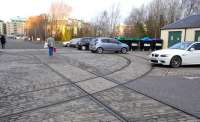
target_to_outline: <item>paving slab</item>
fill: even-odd
[[[62,84],[65,84],[70,83],[64,79],[53,72],[43,64],[30,64],[14,62],[7,62],[9,63],[4,63],[0,64],[0,84],[1,82],[0,89],[0,96],[4,96],[7,95],[20,93],[24,92],[29,91],[46,88]]]
[[[115,88],[98,93],[94,95],[96,98],[103,102],[117,112],[122,115],[126,118],[131,122],[172,122],[170,121],[179,122],[190,122],[188,121],[195,122],[199,122],[200,120],[199,120],[194,117],[192,117],[180,111],[174,109],[150,98],[133,91],[125,87],[121,86]]]
[[[144,74],[150,70],[151,70],[151,67],[148,61],[145,60],[134,56],[130,54],[128,55],[123,55],[126,57],[130,59],[131,60],[131,64],[122,70],[114,73],[110,75],[106,76],[107,78],[112,79],[117,83],[121,84],[126,82],[129,81],[133,80],[139,77]]]
[[[92,78],[95,78],[96,76],[88,72],[81,69],[65,63],[66,64],[49,64],[49,66],[53,68],[53,69],[57,71],[67,78],[71,80],[72,82],[76,82]]]
[[[65,85],[67,86],[56,87],[48,89],[37,91],[22,94],[7,96],[9,97],[4,97],[0,99],[0,117],[12,114],[21,112],[38,108],[61,102],[77,98],[77,97],[84,96],[85,94],[81,92],[76,88],[70,85]]]
[[[196,116],[200,117],[200,107],[199,103],[200,99],[200,78],[196,77],[176,76],[166,76],[162,77],[154,76],[148,76],[131,83],[128,83],[126,86],[132,89],[134,89],[150,96],[161,101],[177,108],[185,111]]]
[[[171,68],[168,66],[157,65],[153,67],[154,69],[147,75],[150,76],[200,76],[200,66],[196,65],[198,66],[193,65],[195,66],[184,66],[177,68]]]
[[[13,63],[18,64],[38,64],[41,63],[37,60],[35,60],[35,58],[33,56],[29,55],[19,54],[11,53],[5,54],[7,53],[3,53],[1,56],[0,64],[4,65],[4,67],[8,64],[6,63],[11,63],[15,64]]]
[[[127,81],[131,81],[150,70],[150,64],[145,60],[146,54],[141,53],[137,55],[133,53],[130,53],[126,55],[112,54],[105,54],[101,55],[95,54],[85,51],[79,51],[71,49],[67,50],[63,49],[57,52],[52,58],[47,55],[47,49],[42,49],[36,50],[30,49],[32,50],[5,50],[6,52],[1,53],[0,68],[0,85],[0,111],[0,122],[7,122],[69,122],[118,122],[118,120],[104,109],[102,105],[97,104],[82,92],[72,86],[70,81],[75,82],[80,81],[82,82],[75,83],[91,94],[96,93],[95,97],[126,118],[132,122],[160,122],[164,121],[179,122],[200,122],[199,120],[193,117],[154,100],[137,93],[134,91],[122,86],[115,86],[121,83],[125,83]],[[158,72],[158,76],[173,76],[173,74],[180,76],[187,76],[183,79],[192,80],[198,80],[199,71],[192,68],[187,75],[183,74],[186,70],[174,70],[169,69],[153,70],[153,73],[147,76],[155,76]],[[101,75],[105,75],[114,72],[114,73],[106,77],[117,82],[118,84],[102,78],[98,78],[88,71]],[[127,65],[128,62],[127,58],[131,61],[131,65]],[[58,73],[63,74],[66,78],[61,77]],[[115,72],[125,66],[126,66],[123,70]],[[188,95],[193,95],[189,93],[185,93]],[[138,57],[142,55],[142,59]],[[199,99],[195,99],[195,103]],[[197,91],[197,88],[192,89]],[[133,88],[131,84],[129,87]],[[165,75],[159,75],[163,73]]]
[[[115,86],[118,85],[110,81],[106,80],[102,78],[97,78],[95,79],[89,80],[82,82],[77,83],[78,87],[79,86],[86,91],[91,94],[93,94],[93,93],[101,91]]]
[[[1,118],[0,119],[1,122],[46,122],[120,122],[118,119],[111,115],[101,107],[99,105],[92,101],[88,98],[81,98],[83,99],[78,99],[73,101],[56,105],[50,107],[32,111],[12,116]]]
[[[101,55],[89,53],[86,53],[82,54],[67,54],[61,55],[65,57],[67,62],[71,64],[79,67],[88,71],[93,72],[99,75],[105,75],[120,69],[120,68],[124,66],[128,63],[126,59],[122,57],[113,54],[107,55],[109,54],[103,54]]]

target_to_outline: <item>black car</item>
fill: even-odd
[[[84,37],[86,38],[82,38],[77,44],[77,49],[80,50],[89,50],[89,46],[90,42],[95,38],[92,37]]]
[[[75,38],[71,40],[67,46],[70,47],[74,47],[75,48],[80,40],[82,39],[80,38]]]

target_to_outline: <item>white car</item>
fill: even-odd
[[[156,64],[169,65],[174,68],[179,67],[182,65],[199,65],[200,63],[200,42],[194,42],[184,41],[186,42],[181,42],[174,45],[168,49],[165,49],[152,52],[149,56],[150,61],[152,64]]]
[[[66,41],[62,43],[64,47],[69,47],[70,41]]]
[[[68,47],[76,47],[78,42],[82,39],[80,38],[73,38],[75,39],[70,39],[72,40],[68,41],[63,42],[63,46]]]

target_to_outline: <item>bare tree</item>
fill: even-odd
[[[133,8],[129,16],[125,21],[126,24],[131,27],[130,31],[131,31],[130,35],[126,35],[129,37],[141,37],[145,36],[145,26],[144,28],[145,23],[146,13],[144,7],[144,5],[139,8]]]
[[[102,12],[96,17],[94,22],[93,23],[93,27],[95,28],[96,34],[94,35],[101,36],[108,36],[112,37],[116,35],[117,31],[117,25],[119,25],[120,21],[120,11],[119,7],[120,8],[119,4],[114,4],[112,5],[110,10],[105,10]]]
[[[172,23],[180,19],[182,14],[181,1],[179,0],[167,0],[169,1],[165,1],[165,5],[166,5],[165,9],[166,13],[165,14],[167,23]]]
[[[117,26],[118,24],[119,26],[120,18],[120,5],[118,4],[113,4],[110,10],[108,11],[110,11],[108,19],[109,19],[109,28],[108,26],[109,30],[109,35],[112,36],[116,36],[116,34],[117,28],[116,30]]]
[[[133,25],[138,22],[144,22],[146,14],[144,13],[146,13],[144,9],[144,5],[143,5],[139,8],[133,8],[130,14],[126,20],[125,19],[125,23],[132,25]]]
[[[200,0],[181,0],[181,6],[183,11],[183,15],[184,17],[195,14],[200,14]]]
[[[50,20],[49,19],[50,23],[49,21],[50,25],[50,31],[49,29],[51,36],[53,32],[56,33],[57,36],[62,36],[57,34],[62,34],[62,31],[65,30],[64,27],[65,26],[67,25],[67,20],[72,10],[71,6],[68,5],[62,1],[54,1],[56,2],[52,2],[49,12]]]
[[[144,36],[147,35],[151,37],[159,37],[160,35],[160,28],[167,24],[167,23],[171,23],[175,21],[180,18],[180,16],[179,3],[177,0],[167,0],[169,1],[163,0],[154,0],[146,6],[144,6],[144,5],[139,8],[133,8],[130,15],[126,20],[126,24],[133,25],[133,36],[138,37]]]
[[[109,30],[108,25],[109,27],[109,19],[107,11],[103,11],[100,15],[96,17],[94,24],[95,25],[97,30],[96,31],[96,35],[99,36],[108,36],[109,35],[109,31],[107,30]]]
[[[46,14],[42,14],[38,16],[33,16],[28,18],[26,22],[26,31],[28,32],[26,32],[29,37],[34,40],[37,40],[35,39],[39,38],[44,41],[46,38],[46,33],[47,35],[46,31],[47,17],[47,15]]]

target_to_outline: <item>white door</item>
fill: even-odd
[[[194,44],[190,49],[193,48],[195,49],[191,51],[187,51],[184,55],[183,57],[184,63],[185,64],[200,64],[200,43],[198,43]]]

